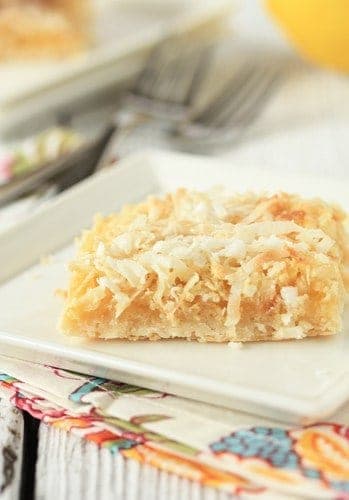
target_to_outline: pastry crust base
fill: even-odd
[[[341,315],[345,296],[344,271],[348,254],[347,236],[344,229],[345,213],[319,200],[306,200],[284,193],[272,196],[254,195],[227,197],[220,195],[191,192],[182,189],[163,198],[150,198],[146,202],[124,208],[120,213],[97,218],[92,229],[83,234],[76,259],[71,263],[71,278],[65,307],[60,326],[65,333],[95,338],[144,339],[151,340],[177,338],[207,342],[282,340],[336,334],[341,328]]]

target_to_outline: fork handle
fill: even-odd
[[[144,115],[138,112],[132,111],[134,110],[121,109],[114,114],[112,122],[108,125],[103,133],[104,141],[105,146],[96,165],[95,171],[101,170],[105,166],[107,165],[112,150],[117,148],[116,142],[120,143],[131,130],[141,124],[148,118]]]
[[[99,135],[95,142],[94,148],[89,157],[88,160],[61,174],[54,179],[57,186],[58,192],[61,192],[87,177],[100,170],[108,164],[112,150],[117,149],[116,142],[120,142],[127,133],[141,122],[141,115],[135,112],[121,109],[116,112],[109,123]]]
[[[62,192],[77,183],[94,173],[98,164],[99,164],[105,150],[111,142],[116,130],[116,126],[113,124],[109,124],[95,141],[95,143],[90,150],[89,155],[85,157],[85,162],[82,157],[77,163],[71,165],[71,168],[54,177],[52,180],[56,186],[58,192]]]

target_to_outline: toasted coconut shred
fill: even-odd
[[[298,339],[308,336],[332,334],[339,330],[344,297],[344,268],[348,253],[347,239],[344,228],[345,213],[319,200],[304,200],[296,196],[283,193],[272,196],[258,196],[254,194],[231,196],[215,191],[203,193],[180,189],[161,198],[151,197],[144,203],[124,207],[119,213],[96,218],[93,228],[82,235],[76,259],[71,264],[71,278],[66,306],[61,323],[63,330],[71,334],[107,338],[162,338],[181,337],[203,341],[233,341]]]

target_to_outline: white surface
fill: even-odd
[[[39,450],[36,474],[36,500],[44,500],[52,498],[52,491],[55,491],[55,500],[94,500],[98,499],[110,500],[231,500],[236,497],[227,493],[211,488],[202,486],[198,483],[161,471],[149,465],[141,465],[137,461],[126,459],[119,453],[113,454],[107,449],[100,449],[93,443],[88,442],[74,435],[42,424],[40,428],[39,438]],[[279,494],[278,500],[282,498]]]
[[[276,418],[304,422],[328,418],[349,397],[349,367],[348,363],[349,335],[342,333],[333,337],[295,341],[247,344],[241,349],[232,349],[225,344],[216,345],[182,341],[136,342],[114,341],[89,341],[68,338],[56,332],[56,323],[62,307],[60,299],[54,296],[54,290],[67,284],[66,264],[74,250],[70,247],[54,255],[46,265],[39,264],[3,284],[0,290],[0,311],[1,353],[38,362],[42,362],[170,392],[184,396]],[[236,165],[198,157],[151,152],[131,157],[118,167],[86,181],[63,195],[0,239],[0,260],[9,264],[0,270],[2,279],[29,265],[41,255],[63,246],[80,229],[88,224],[92,214],[97,211],[108,212],[128,202],[142,199],[146,193],[164,192],[182,186],[203,189],[220,184],[232,190],[277,190],[282,189],[306,195],[316,195],[342,204],[344,208],[349,209],[346,186],[327,177],[280,176],[252,167],[241,169]],[[33,243],[28,249],[26,243],[30,238]],[[349,324],[346,320],[345,329],[347,333]]]
[[[230,3],[226,0],[207,0],[200,2],[193,0],[175,0],[163,3],[153,0],[142,2],[134,0],[94,0],[96,12],[95,21],[95,45],[85,53],[75,57],[61,61],[52,61],[0,63],[0,130],[6,130],[27,116],[35,115],[39,110],[52,108],[79,99],[96,91],[128,79],[136,73],[144,59],[146,50],[172,32],[189,30],[223,15]]]

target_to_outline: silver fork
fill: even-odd
[[[144,66],[131,89],[126,94],[121,101],[122,105],[114,114],[110,122],[98,136],[76,150],[46,164],[0,187],[0,206],[5,204],[37,188],[47,181],[52,182],[58,187],[58,191],[63,191],[104,166],[109,156],[111,147],[115,142],[117,137],[121,137],[131,129],[150,117],[161,117],[172,123],[183,120],[192,104],[208,66],[211,48],[208,44],[201,47],[186,47],[185,42],[175,38],[171,38],[161,44],[151,52]]]
[[[218,94],[203,110],[197,111],[193,110],[172,132],[186,148],[195,150],[218,143],[227,142],[231,145],[243,136],[248,127],[259,115],[281,78],[281,66],[277,65],[269,66],[248,65],[237,71]]]
[[[110,154],[110,149],[115,147],[117,140],[121,140],[125,134],[145,121],[152,119],[162,119],[165,126],[172,126],[185,120],[191,109],[210,65],[213,46],[209,44],[205,44],[200,47],[186,47],[183,41],[169,39],[168,41],[156,47],[152,52],[131,89],[124,95],[121,108],[117,110],[105,132],[108,138],[102,155],[95,170],[99,170],[106,164]]]

